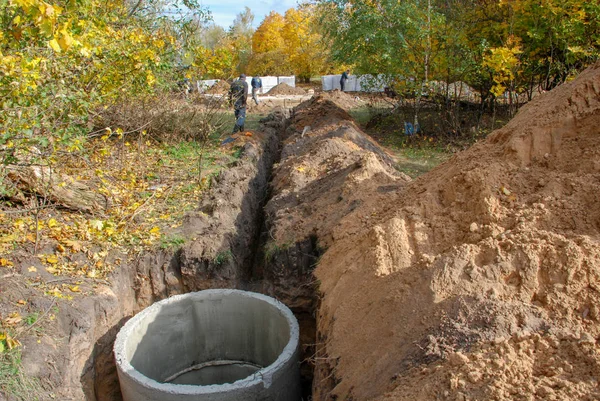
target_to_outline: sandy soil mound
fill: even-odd
[[[585,400],[600,399],[600,348],[597,340],[600,335],[600,208],[600,66],[599,62],[575,80],[531,101],[506,127],[495,132],[485,141],[458,155],[430,173],[396,191],[378,194],[378,201],[361,204],[332,230],[333,238],[316,271],[322,296],[318,319],[318,345],[314,400],[367,400]],[[352,191],[363,192],[359,184]]]
[[[306,91],[304,89],[297,87],[293,87],[285,83],[282,83],[275,86],[268,91],[266,95],[306,95]]]
[[[283,144],[281,162],[275,167],[271,184],[272,197],[265,207],[265,225],[269,234],[265,257],[265,266],[261,268],[276,292],[271,294],[284,300],[289,307],[312,313],[316,304],[313,271],[321,249],[326,249],[334,240],[339,222],[354,211],[361,204],[375,205],[387,190],[399,188],[411,179],[393,169],[393,161],[370,137],[360,131],[348,114],[330,101],[312,98],[295,108],[288,123],[288,135]],[[355,191],[359,186],[363,191]],[[314,338],[309,342],[314,345]]]
[[[323,99],[328,100],[334,103],[341,108],[345,110],[349,110],[355,108],[360,107],[365,105],[365,102],[358,97],[349,94],[338,90],[333,90],[335,91],[322,92],[317,95]]]
[[[226,94],[228,93],[230,88],[230,84],[225,80],[220,80],[207,90],[206,92],[210,94]]]
[[[298,105],[294,110],[294,117],[291,123],[295,128],[301,131],[307,126],[313,129],[344,121],[353,121],[353,118],[345,110],[325,96],[321,94]]]

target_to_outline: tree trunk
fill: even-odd
[[[9,165],[5,167],[8,179],[13,182],[16,188],[23,193],[30,193],[46,197],[51,201],[69,209],[86,212],[105,212],[109,206],[109,201],[107,197],[93,190],[88,186],[83,183],[76,181],[73,177],[63,174],[54,173],[51,168],[46,166],[32,165]],[[14,199],[22,201],[24,196],[15,196]]]

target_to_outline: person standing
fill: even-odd
[[[248,87],[245,74],[241,74],[238,79],[231,84],[229,92],[229,101],[233,104],[235,117],[236,121],[232,132],[235,133],[244,131],[244,125],[246,114]]]
[[[345,84],[349,77],[350,70],[349,69],[345,71],[342,74],[340,81],[341,91],[344,91],[345,89]]]
[[[258,76],[254,76],[251,81],[252,93],[252,98],[255,102],[257,106],[259,102],[257,96],[258,91],[262,88],[262,81],[260,77]]]

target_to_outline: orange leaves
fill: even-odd
[[[297,10],[292,8],[287,11],[284,17],[274,12],[268,15],[257,29],[252,38],[252,45],[254,62],[250,66],[253,74],[261,74],[284,75],[292,72],[302,77],[309,77],[324,71],[329,52],[323,42],[321,34],[317,30],[316,14],[310,7],[306,6]]]
[[[10,326],[14,326],[21,322],[22,318],[21,316],[18,312],[14,312],[10,314],[9,313],[8,317],[3,320],[4,324]]]

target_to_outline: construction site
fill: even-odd
[[[239,147],[239,157],[213,177],[210,187],[191,211],[185,213],[175,229],[182,243],[136,254],[134,259],[117,250],[102,256],[116,267],[106,277],[78,276],[76,284],[69,276],[48,270],[53,261],[18,251],[0,274],[0,314],[20,329],[18,338],[25,377],[37,380],[35,396],[19,398],[0,392],[0,399],[115,401],[168,400],[374,400],[446,401],[521,400],[599,400],[600,392],[600,63],[595,63],[572,81],[536,97],[523,107],[510,122],[427,173],[413,179],[399,170],[393,154],[364,132],[348,111],[362,101],[357,96],[338,91],[313,93],[279,84],[254,105],[249,101],[249,113],[264,113],[258,128],[223,147]],[[69,283],[71,297],[47,296],[54,286]],[[70,260],[93,258],[90,254],[71,246]],[[26,308],[40,311],[32,323],[20,322]],[[51,250],[61,245],[54,240],[45,245]]]

